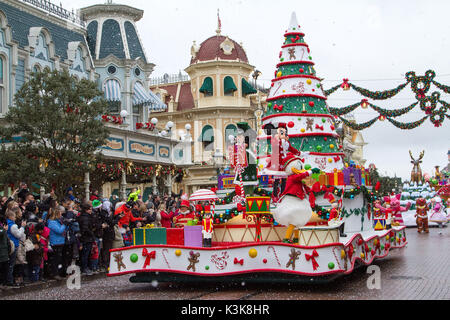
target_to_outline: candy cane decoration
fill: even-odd
[[[169,269],[171,269],[170,265],[166,257],[165,252],[168,254],[168,252],[169,254],[168,249],[163,249],[162,252],[163,257]]]
[[[269,246],[267,249],[267,252],[271,252],[268,250],[271,249],[273,250],[273,253],[275,257],[279,267],[281,267],[281,264],[276,252],[275,248],[273,246]]]

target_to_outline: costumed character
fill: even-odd
[[[288,132],[287,128],[286,123],[279,123],[276,133],[272,135],[271,140],[271,154],[268,165],[269,170],[278,172],[283,171],[282,164],[286,162],[288,156],[293,155],[300,156],[301,152],[292,146],[289,140]],[[285,188],[286,184],[286,178],[276,178],[274,181],[272,198],[273,196],[273,202],[276,203],[279,197],[283,192]]]
[[[386,228],[386,216],[385,211],[384,213],[385,208],[381,206],[381,204],[379,200],[375,200],[374,202],[373,209],[373,226],[375,231],[385,230]]]
[[[213,225],[213,220],[211,211],[207,212],[205,212],[205,213],[202,220],[202,225],[203,243],[204,247],[211,247],[212,245]]]
[[[409,201],[406,206],[407,207],[402,207],[400,204],[401,194],[397,194],[393,197],[391,197],[390,206],[391,206],[393,219],[392,225],[395,226],[400,226],[404,225],[403,217],[402,216],[402,212],[408,211],[411,207],[411,203]]]
[[[278,224],[289,226],[283,242],[288,243],[294,232],[294,237],[293,242],[298,244],[299,236],[299,228],[307,224],[311,218],[313,213],[311,207],[315,205],[310,203],[314,201],[314,197],[309,188],[301,181],[308,177],[313,173],[319,173],[320,169],[315,168],[307,171],[303,169],[302,161],[297,157],[291,154],[286,157],[282,165],[286,174],[288,174],[288,178],[286,183],[286,187],[280,198],[279,202],[273,212],[273,217]],[[305,198],[309,195],[309,199]]]
[[[414,216],[416,219],[416,223],[418,228],[418,232],[421,233],[422,231],[426,233],[429,233],[428,220],[428,207],[426,201],[426,199],[422,198],[420,198],[416,200],[416,213]]]
[[[379,203],[374,202],[376,203],[376,208],[380,209],[383,215],[384,215],[385,225],[383,229],[374,229],[376,230],[391,229],[392,211],[392,210],[390,207],[390,197],[386,196],[388,197],[384,197],[384,207],[378,202]]]
[[[444,213],[444,208],[442,204],[442,199],[439,197],[435,197],[434,200],[435,204],[432,208],[432,212],[430,216],[429,221],[437,223],[439,226],[439,228],[442,228],[445,223],[447,222],[447,218],[445,214]],[[442,231],[439,231],[439,234],[442,234]]]
[[[194,214],[196,213],[191,210],[189,201],[187,200],[183,200],[180,205],[180,208],[177,210],[176,215],[173,219],[174,225],[175,223],[175,227],[183,227],[187,225],[188,225],[188,221],[193,220],[195,221],[196,215]]]
[[[118,215],[122,214],[123,216],[118,222],[118,224],[119,228],[123,228],[123,225],[130,225],[130,222],[142,221],[145,219],[138,217],[134,217],[132,213],[132,208],[137,204],[133,201],[128,201],[128,202],[119,207],[115,212],[114,215]]]
[[[331,209],[329,214],[328,225],[333,227],[338,226],[339,226],[340,237],[344,237],[348,236],[344,233],[344,225],[345,225],[344,221],[340,219],[340,210],[342,207],[342,200],[336,201],[334,197],[330,192],[323,197],[326,198],[331,203],[332,209]]]

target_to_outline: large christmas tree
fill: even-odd
[[[272,86],[267,101],[267,109],[262,120],[263,128],[278,128],[280,123],[284,123],[288,131],[289,141],[294,148],[302,152],[309,152],[308,156],[303,156],[305,163],[318,168],[326,172],[331,172],[335,169],[342,169],[344,153],[341,152],[342,148],[339,144],[339,137],[336,131],[334,117],[330,114],[322,86],[321,79],[317,77],[309,47],[304,40],[304,35],[294,12],[291,18],[289,29],[284,33],[285,41],[279,54],[279,62],[276,67],[275,77],[272,81]],[[259,131],[259,146],[258,150],[259,168],[263,174],[272,153],[270,141],[271,137],[269,131]]]

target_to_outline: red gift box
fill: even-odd
[[[166,230],[167,240],[167,244],[170,245],[184,245],[184,232],[183,228],[167,228]]]
[[[327,173],[328,179],[328,183],[329,185],[338,186],[344,185],[344,175],[342,171],[338,171],[338,172],[331,173]]]

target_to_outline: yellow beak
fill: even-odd
[[[303,170],[298,170],[297,168],[293,168],[291,169],[294,174],[300,174],[304,172]]]

